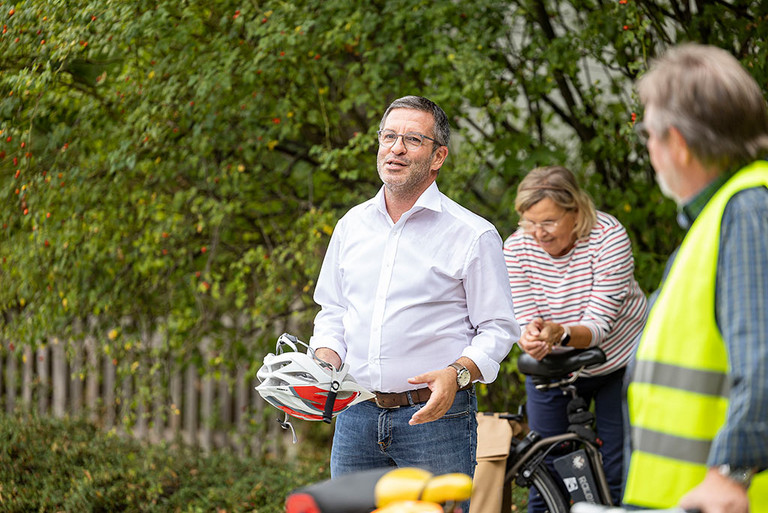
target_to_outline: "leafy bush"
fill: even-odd
[[[298,486],[328,477],[327,453],[314,453],[308,443],[302,450],[309,457],[296,465],[252,459],[241,459],[227,453],[204,455],[188,448],[141,444],[135,440],[104,432],[84,421],[43,419],[32,416],[12,417],[0,415],[0,510],[7,512],[49,511],[106,512],[276,512],[283,511],[283,500],[288,492]]]

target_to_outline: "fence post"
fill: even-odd
[[[22,390],[22,400],[23,408],[26,410],[31,409],[32,397],[33,363],[34,359],[31,347],[25,346],[23,350]]]
[[[114,427],[116,414],[115,409],[116,360],[104,353],[102,366],[103,368],[103,392],[104,424],[105,428],[110,429]]]
[[[153,365],[153,361],[161,361],[162,338],[159,332],[155,331],[150,337],[150,352],[146,362],[151,373],[150,384],[153,394],[152,417],[153,419],[150,434],[150,440],[154,442],[160,441],[163,436],[167,418],[173,416],[172,408],[165,408],[164,405],[169,396],[163,388],[162,375],[158,367]],[[162,357],[167,358],[167,355],[163,354]]]
[[[187,444],[194,446],[199,446],[198,425],[198,405],[197,382],[197,369],[189,362],[185,371],[185,382],[183,406],[184,416],[184,439]]]
[[[66,412],[67,392],[67,364],[65,350],[63,344],[57,337],[53,337],[50,341],[50,351],[52,379],[52,413],[55,418],[63,418]]]
[[[85,403],[88,413],[88,417],[91,422],[97,422],[99,419],[99,380],[101,368],[99,365],[99,357],[94,337],[87,335],[84,340],[85,358],[86,364],[85,375],[86,379],[85,390]]]
[[[213,407],[214,395],[213,380],[211,372],[211,341],[209,337],[204,337],[200,345],[200,349],[205,368],[202,372],[202,385],[200,405],[200,422],[201,426],[200,433],[200,446],[205,452],[209,452],[212,446],[212,429],[211,424],[213,417]]]
[[[5,369],[5,384],[6,406],[6,412],[11,415],[15,409],[17,387],[16,385],[17,363],[17,355],[13,344],[9,343],[7,347],[8,349]]]
[[[179,435],[181,431],[181,425],[182,391],[183,381],[181,372],[179,368],[176,359],[169,355],[169,363],[171,367],[170,385],[170,392],[171,404],[169,414],[169,428],[166,434],[166,440],[171,441],[176,439]]]
[[[75,416],[79,416],[83,410],[83,393],[84,371],[83,366],[84,354],[83,356],[84,349],[82,341],[70,339],[69,344],[72,352],[71,367],[71,372],[69,382],[71,395],[70,400],[70,411]]]
[[[49,407],[49,398],[50,386],[48,354],[49,353],[48,346],[44,344],[37,347],[36,360],[36,364],[38,380],[39,385],[37,389],[38,411],[40,415],[47,415]]]

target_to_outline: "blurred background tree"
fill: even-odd
[[[203,366],[196,343],[206,336],[220,344],[223,366],[260,358],[273,344],[275,334],[290,328],[306,340],[316,309],[311,297],[324,251],[336,220],[351,206],[372,196],[381,184],[375,171],[376,132],[381,114],[392,99],[409,94],[425,95],[440,104],[451,118],[457,133],[438,183],[443,192],[494,223],[505,238],[518,222],[512,206],[518,181],[532,167],[558,163],[573,168],[600,208],[619,217],[633,240],[637,278],[648,293],[656,287],[666,258],[680,239],[674,205],[660,196],[646,153],[633,135],[633,122],[642,115],[631,87],[653,57],[676,42],[695,41],[721,46],[734,53],[767,89],[766,49],[768,4],[759,1],[529,0],[476,0],[472,2],[306,0],[257,2],[178,0],[99,1],[29,0],[0,3],[0,197],[4,203],[0,249],[2,338],[35,347],[49,336],[79,336],[78,325],[112,351],[142,343],[147,333],[162,332],[165,352]],[[513,409],[522,397],[513,357],[509,357],[497,385],[483,389],[484,408]]]

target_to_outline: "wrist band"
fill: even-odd
[[[571,338],[570,329],[567,325],[562,325],[563,329],[564,327],[564,332],[560,340],[559,346],[567,346]]]

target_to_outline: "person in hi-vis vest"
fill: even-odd
[[[768,110],[758,84],[734,57],[722,49],[689,43],[670,49],[639,79],[638,92],[645,113],[636,130],[645,140],[661,191],[679,204],[679,221],[688,232],[667,265],[661,287],[656,295],[633,362],[627,397],[631,436],[631,451],[623,501],[628,506],[663,508],[675,506],[700,509],[702,513],[768,512],[768,294],[768,152]]]

